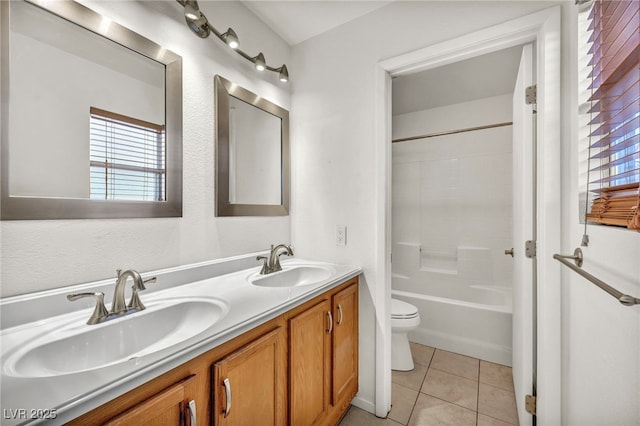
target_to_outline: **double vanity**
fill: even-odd
[[[163,270],[141,275],[131,270],[121,274],[116,295],[126,286],[130,301],[119,315],[99,306],[104,293],[110,306],[116,279],[2,299],[0,305],[2,330],[0,334],[2,357],[1,395],[3,411],[2,425],[44,421],[56,424],[140,424],[165,420],[171,424],[228,425],[243,424],[335,424],[357,392],[358,352],[358,267],[294,259],[283,260],[282,265],[266,252]],[[73,294],[86,294],[90,297],[66,299]],[[263,264],[255,258],[260,255],[267,257]],[[130,285],[140,288],[131,295]]]

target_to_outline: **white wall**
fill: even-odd
[[[585,279],[565,268],[562,279],[563,319],[562,323],[563,345],[562,349],[563,395],[563,425],[640,425],[640,306],[626,307]],[[565,17],[565,29],[570,55],[565,55],[563,89],[564,102],[563,153],[563,222],[563,252],[570,255],[581,243],[584,227],[578,218],[585,213],[579,208],[579,188],[584,186],[584,175],[579,167],[585,148],[579,140],[585,133],[584,121],[578,121],[578,81],[573,76],[578,75],[577,46],[577,8],[572,7]],[[590,240],[588,247],[581,247],[585,258],[583,269],[626,294],[640,298],[640,233],[630,230],[593,225],[589,225],[587,230]]]
[[[290,242],[290,217],[270,217],[214,218],[214,101],[213,78],[216,73],[290,110],[290,86],[281,84],[274,73],[259,75],[251,64],[213,37],[203,40],[192,34],[186,25],[180,5],[175,2],[156,1],[123,2],[83,1],[86,5],[182,56],[183,62],[183,218],[94,220],[4,221],[0,224],[1,240],[1,297],[114,277],[116,268],[134,268],[142,272],[162,268],[267,249],[270,243]],[[200,7],[217,29],[225,30],[230,25],[239,34],[243,50],[250,53],[263,51],[270,65],[290,64],[290,47],[260,21],[239,2],[202,2]]]
[[[292,236],[298,255],[330,261],[355,263],[365,268],[360,304],[360,381],[359,404],[372,410],[375,403],[376,330],[382,327],[381,319],[375,317],[375,292],[386,284],[377,269],[376,224],[376,198],[383,195],[375,193],[376,159],[374,155],[376,64],[382,60],[499,23],[556,4],[543,2],[396,2],[331,31],[294,46],[292,68],[297,71],[293,83],[292,112]],[[339,224],[348,226],[348,244],[343,248],[335,246],[335,226]]]

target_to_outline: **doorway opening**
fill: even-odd
[[[392,298],[410,303],[418,309],[421,320],[417,328],[409,333],[410,341],[513,368],[514,378],[522,401],[535,385],[533,374],[533,284],[532,275],[514,277],[514,272],[532,274],[532,269],[520,253],[514,255],[514,235],[532,240],[532,206],[533,188],[532,169],[533,155],[531,133],[525,134],[520,129],[531,128],[531,113],[523,102],[522,85],[532,86],[532,45],[515,46],[439,67],[397,77],[392,80],[392,269],[391,288]],[[521,416],[520,423],[527,424],[527,416]]]

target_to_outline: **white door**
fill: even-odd
[[[535,367],[535,297],[535,259],[527,258],[525,254],[525,241],[535,240],[534,193],[534,175],[535,147],[533,131],[533,105],[527,105],[525,101],[525,89],[533,84],[533,45],[525,45],[523,50],[513,97],[513,242],[514,246],[513,291],[513,311],[512,368],[520,426],[532,425],[532,416],[525,411],[525,395],[534,395]]]

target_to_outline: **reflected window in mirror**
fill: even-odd
[[[216,216],[288,216],[289,196],[289,114],[287,110],[219,76],[215,76],[216,134]]]
[[[92,199],[116,200],[165,201],[165,138],[164,125],[152,123],[92,107],[90,111],[90,195]]]
[[[74,1],[57,2],[30,0],[0,3],[2,51],[1,56],[2,102],[8,107],[2,109],[2,153],[1,220],[167,217],[182,217],[182,58],[174,53]],[[98,135],[100,125],[106,133]]]

